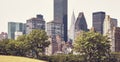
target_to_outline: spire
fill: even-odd
[[[75,29],[75,20],[76,22],[75,17],[74,11],[73,11],[71,19],[71,24],[69,30],[69,34],[70,32],[69,37],[72,41],[74,41]]]
[[[75,24],[75,16],[74,11],[73,11],[71,19],[71,26],[74,22]]]

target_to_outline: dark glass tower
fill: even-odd
[[[67,8],[68,10],[67,5],[67,0],[54,0],[54,21],[60,23],[64,25],[64,41],[67,41]]]
[[[84,16],[84,13],[82,12],[80,12],[75,23],[75,31],[77,32],[82,30],[83,31],[88,31],[87,26],[86,20]]]
[[[103,34],[103,24],[105,17],[105,12],[96,12],[94,13],[93,14],[93,27],[94,27],[96,32]]]

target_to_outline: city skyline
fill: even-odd
[[[0,20],[2,24],[0,26],[0,32],[7,32],[7,28],[8,28],[7,26],[8,22],[23,22],[25,23],[27,19],[32,18],[30,17],[35,17],[37,13],[38,14],[42,14],[44,17],[46,22],[48,22],[52,20],[53,20],[53,0],[48,1],[44,0],[9,0],[11,1],[7,0],[0,0],[0,8],[1,6],[0,15],[1,13],[0,18]],[[120,6],[119,5],[119,0],[112,0],[108,1],[100,0],[101,1],[95,0],[90,1],[86,0],[79,0],[73,1],[75,0],[69,0],[68,3],[68,23],[69,27],[71,23],[71,18],[73,10],[75,13],[75,17],[77,17],[79,13],[80,12],[84,12],[85,17],[88,25],[88,28],[91,28],[92,26],[92,13],[94,12],[103,11],[107,13],[105,14],[112,16],[110,17],[114,18],[118,19],[118,26],[120,26],[119,23],[120,23],[119,20],[120,15],[119,13],[120,9],[116,7]]]

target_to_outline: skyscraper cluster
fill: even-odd
[[[19,36],[25,34],[29,34],[32,30],[37,29],[44,30],[46,31],[48,36],[49,36],[49,39],[48,39],[50,42],[51,43],[47,49],[46,47],[46,54],[48,55],[60,53],[64,53],[68,54],[71,50],[72,46],[72,41],[73,43],[77,35],[84,31],[86,32],[89,31],[85,16],[83,12],[79,12],[78,16],[79,17],[75,18],[74,10],[71,18],[71,23],[69,31],[68,29],[68,25],[67,27],[68,19],[68,13],[67,15],[68,9],[68,0],[54,0],[54,17],[52,21],[46,23],[44,19],[43,15],[40,14],[36,15],[36,17],[31,18],[27,20],[26,19],[26,23],[10,22],[8,22],[8,38],[11,39],[15,39]],[[92,17],[92,21],[93,25],[92,24],[93,29],[91,29],[99,33],[104,35],[108,35],[109,38],[110,36],[111,46],[111,50],[114,51],[120,51],[119,43],[120,37],[119,38],[120,28],[118,27],[117,26],[117,19],[113,18],[112,18],[108,15],[105,14],[107,13],[100,11],[102,12],[94,12]]]

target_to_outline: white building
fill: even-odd
[[[15,41],[19,36],[23,35],[23,32],[16,31],[14,34],[15,34]]]
[[[117,19],[110,18],[110,17],[111,16],[107,15],[106,14],[103,26],[103,35],[107,35],[110,39],[111,43],[110,41],[111,47],[111,51],[115,51],[115,44],[113,32],[113,27],[117,27]]]

